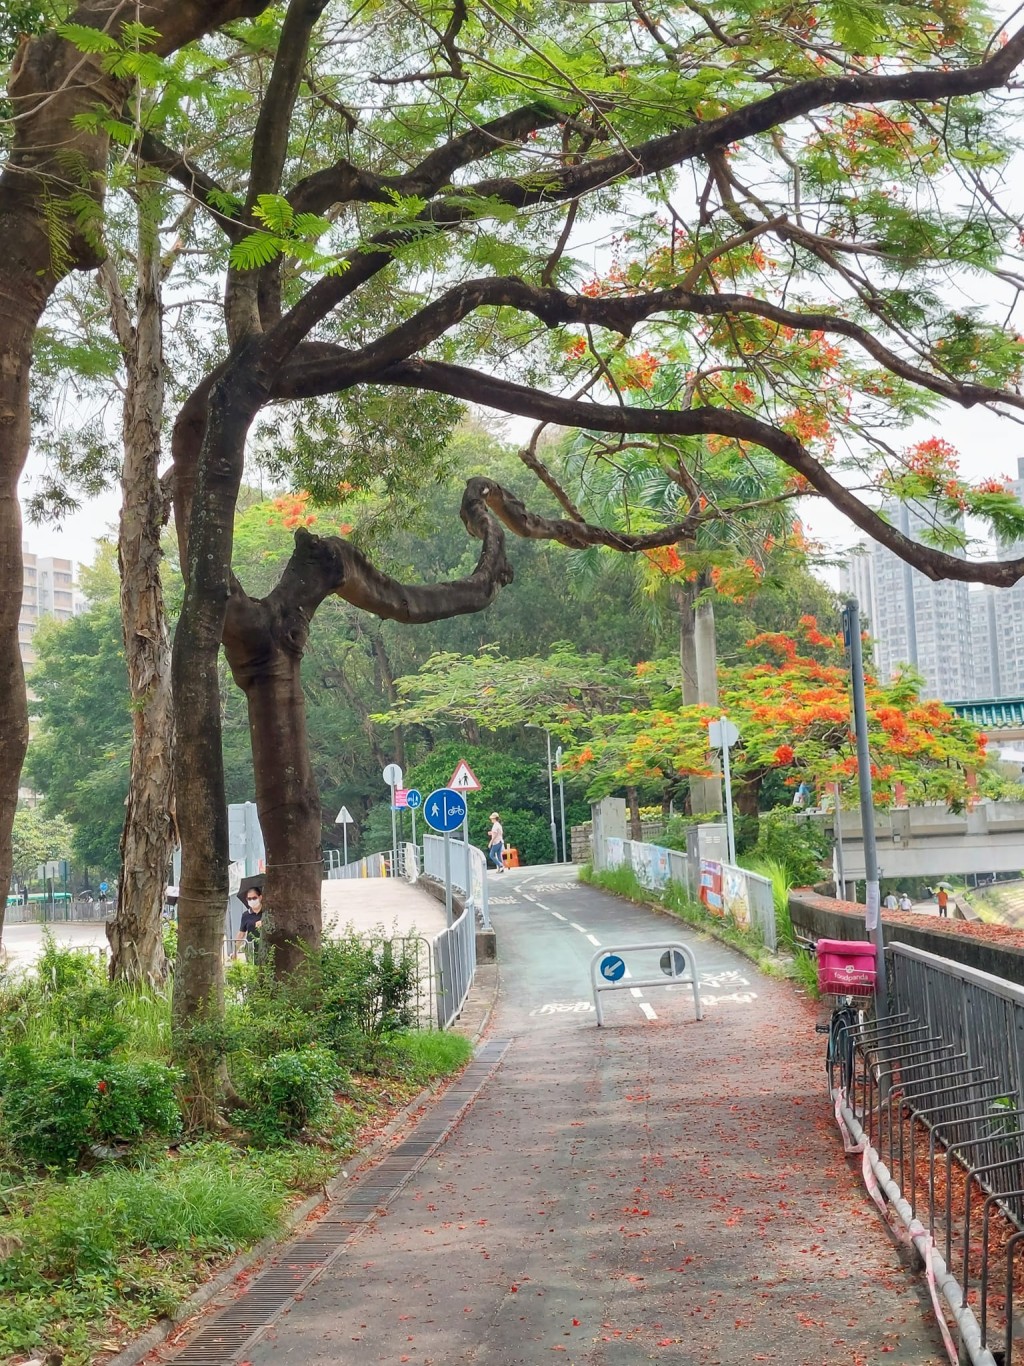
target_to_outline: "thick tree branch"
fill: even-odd
[[[290,0],[286,14],[266,93],[262,101],[254,133],[248,190],[243,216],[247,223],[253,223],[253,211],[261,195],[279,193],[288,144],[292,129],[292,117],[306,62],[312,31],[326,7],[327,0]],[[274,322],[279,314],[280,262],[275,261],[258,271],[229,270],[225,299],[225,315],[229,340],[233,346],[244,336],[263,330],[260,303],[261,290],[266,294],[268,308]]]
[[[1008,587],[1024,577],[1024,558],[996,561],[967,560],[911,540],[865,504],[817,461],[797,439],[757,418],[728,409],[705,407],[678,411],[583,403],[558,397],[458,366],[414,360],[397,364],[378,378],[378,382],[443,393],[510,414],[567,427],[606,431],[691,436],[721,435],[765,448],[800,475],[863,532],[935,581],[946,579]],[[684,538],[689,524],[687,519],[641,538],[599,530],[602,537],[589,543],[630,550],[670,544]],[[566,522],[567,534],[579,535],[579,524]],[[488,501],[497,516],[502,512]]]
[[[334,595],[377,617],[416,625],[481,610],[490,604],[500,589],[513,581],[513,569],[506,556],[504,531],[498,520],[491,516],[479,491],[467,486],[460,513],[469,534],[483,543],[474,573],[464,578],[431,585],[407,585],[379,571],[364,553],[340,537],[319,537],[301,527],[295,533],[295,547],[279,583],[261,603],[253,603],[235,580],[225,624],[225,640],[231,640],[232,670],[239,687],[246,688],[249,674],[266,668],[268,642],[291,642],[294,652],[301,655],[313,615],[326,597]],[[267,630],[273,622],[283,629]]]

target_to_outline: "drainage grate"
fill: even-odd
[[[283,1258],[253,1279],[238,1300],[225,1308],[171,1359],[172,1366],[228,1366],[241,1356],[246,1345],[270,1326],[300,1291],[326,1268],[410,1179],[442,1142],[494,1071],[510,1045],[511,1040],[494,1040],[480,1048],[471,1064],[411,1135],[368,1174],[365,1184],[355,1183],[334,1203],[327,1215],[289,1245]]]

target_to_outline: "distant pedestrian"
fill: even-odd
[[[491,822],[488,838],[488,857],[497,872],[506,872],[503,861],[504,835],[499,813],[493,811],[489,818]]]
[[[884,908],[891,911],[899,909],[899,902],[895,893],[891,891],[885,898],[883,904]]]
[[[900,894],[899,903],[899,909],[902,911],[912,911],[913,907],[913,904],[909,894],[904,891]]]
[[[948,906],[949,898],[947,889],[943,886],[939,886],[936,897],[938,905],[939,916],[944,918],[948,916]]]

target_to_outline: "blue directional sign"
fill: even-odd
[[[420,791],[416,789],[408,789],[406,796],[406,804],[409,809],[416,810],[422,805],[422,795]]]
[[[615,982],[621,979],[626,971],[626,965],[623,959],[616,955],[610,954],[601,960],[599,969],[603,978],[610,982]]]
[[[460,827],[466,815],[466,805],[463,795],[450,788],[442,788],[429,793],[423,807],[423,813],[426,823],[434,830],[443,833],[448,833]]]

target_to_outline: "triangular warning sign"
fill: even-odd
[[[466,761],[460,760],[456,767],[448,785],[452,789],[461,792],[481,790],[481,785]]]

